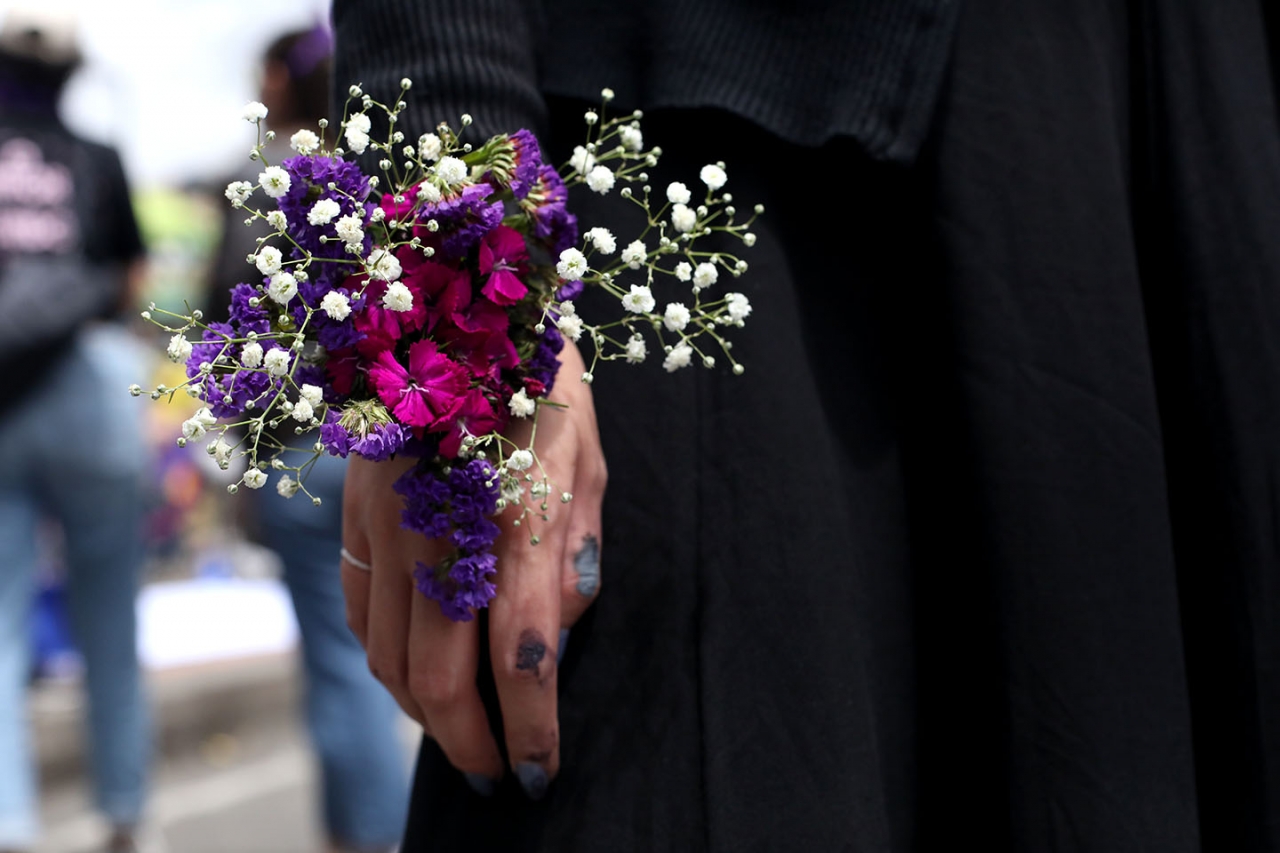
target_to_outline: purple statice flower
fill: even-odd
[[[439,240],[441,252],[447,257],[456,258],[464,257],[479,245],[482,238],[501,223],[503,216],[502,202],[489,200],[495,189],[488,183],[479,183],[465,186],[460,193],[446,197],[437,203],[424,205],[417,214],[418,221],[424,223],[434,218],[440,227],[435,236],[423,227],[414,230],[424,241],[429,241],[434,237]]]
[[[559,331],[552,325],[547,325],[544,332],[539,337],[537,346],[528,364],[527,375],[542,385],[545,394],[549,394],[553,388],[556,376],[561,363],[557,356],[563,350],[564,340]]]
[[[400,424],[395,423],[377,424],[362,438],[353,440],[349,450],[370,461],[386,461],[402,449],[409,434]]]
[[[325,421],[320,427],[320,441],[330,455],[346,458],[350,451],[353,442],[352,435],[339,423],[340,415],[331,407],[327,412]]]
[[[453,621],[469,621],[473,610],[487,606],[496,592],[491,580],[497,561],[490,551],[499,533],[498,527],[489,517],[496,512],[499,493],[497,472],[486,460],[473,460],[465,464],[453,467],[445,480],[429,472],[412,470],[401,476],[394,488],[406,501],[401,525],[432,538],[447,538],[457,549],[455,562],[433,567],[420,564],[414,572],[417,587],[423,595],[439,603],[443,612]]]
[[[284,160],[282,166],[290,176],[290,189],[278,202],[279,209],[286,215],[289,233],[300,247],[320,259],[348,259],[343,242],[336,238],[335,223],[340,217],[356,214],[366,223],[374,205],[364,202],[370,191],[369,180],[356,163],[339,158],[316,155],[304,156],[300,155]],[[315,308],[328,288],[340,282],[352,268],[345,264],[321,263],[310,266],[311,286],[302,297]],[[326,224],[313,226],[308,220],[308,213],[320,199],[330,199],[338,204],[341,212]],[[372,236],[365,235],[364,254],[372,248]],[[299,249],[294,247],[293,258],[302,257]],[[321,236],[331,238],[322,244]],[[330,183],[334,183],[334,189],[327,188]]]
[[[241,283],[232,288],[230,311],[231,324],[236,328],[242,337],[251,331],[261,335],[270,331],[270,322],[269,313],[266,308],[260,306],[254,307],[249,301],[257,295],[257,290],[252,284]]]
[[[527,197],[520,204],[529,214],[533,223],[534,236],[544,242],[556,256],[566,249],[576,245],[578,237],[577,219],[567,208],[568,197],[567,190],[558,172],[551,165],[543,164],[539,170],[537,180]]]
[[[515,199],[519,200],[525,198],[536,184],[543,162],[539,145],[533,133],[526,129],[521,129],[510,136],[515,166],[510,182],[510,188]]]
[[[559,301],[563,302],[576,300],[585,289],[585,284],[580,278],[579,280],[567,282],[556,291],[555,298]]]

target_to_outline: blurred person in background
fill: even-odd
[[[39,519],[52,515],[64,527],[72,628],[85,661],[91,765],[97,804],[112,827],[107,849],[116,853],[159,849],[138,839],[151,753],[149,721],[136,652],[135,596],[144,554],[141,534],[145,457],[137,408],[124,389],[143,372],[132,341],[124,329],[107,323],[124,305],[143,249],[117,152],[75,137],[59,120],[56,110],[63,87],[79,60],[73,21],[14,9],[0,25],[0,371],[5,389],[0,395],[0,695],[0,851],[29,850],[37,837],[37,798],[24,694],[29,668],[27,618],[32,602]]]
[[[306,710],[311,736],[321,765],[324,825],[335,851],[384,851],[394,848],[403,831],[408,795],[407,756],[396,732],[402,716],[393,699],[370,674],[364,652],[347,625],[336,556],[341,548],[342,493],[346,461],[322,454],[304,481],[308,490],[322,501],[318,508],[302,494],[288,501],[274,494],[243,494],[254,531],[281,558],[300,628],[306,680]],[[267,123],[277,136],[266,148],[265,160],[273,166],[297,153],[290,149],[289,138],[301,128],[319,132],[318,123],[329,108],[331,36],[323,25],[309,30],[282,35],[269,46],[263,60],[261,101],[269,108]],[[222,242],[214,266],[210,316],[222,320],[229,313],[232,287],[258,275],[245,257],[256,250],[256,239],[273,232],[264,222],[246,228],[244,212],[227,205]],[[254,179],[261,166],[253,164],[227,180]],[[291,435],[281,439],[307,449],[315,438],[296,439]]]

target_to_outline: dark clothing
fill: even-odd
[[[342,47],[335,57],[336,81],[360,80],[366,91],[394,96],[404,75],[419,85],[409,92],[410,120],[427,129],[443,119],[456,126],[461,113],[471,113],[481,134],[545,128],[547,94],[598,102],[603,86],[614,88],[620,109],[714,107],[734,112],[794,143],[816,145],[843,135],[857,140],[876,157],[910,161],[923,141],[941,83],[957,19],[958,0],[795,0],[786,4],[761,0],[647,0],[637,3],[591,0],[463,0],[344,2],[335,2],[334,21]]]
[[[30,115],[9,111],[0,116],[0,375],[5,376],[6,388],[0,406],[10,406],[48,375],[68,352],[70,342],[85,323],[110,316],[119,308],[125,282],[124,267],[142,255],[143,249],[120,160],[112,149],[77,138],[51,114]]]
[[[1280,482],[1280,352],[1280,152],[1273,47],[1260,0],[1019,3],[971,0],[964,7],[944,88],[925,144],[911,164],[888,163],[860,136],[802,148],[726,113],[654,111],[644,133],[668,152],[652,183],[691,179],[702,162],[724,158],[736,200],[766,204],[748,276],[723,287],[748,293],[756,312],[733,340],[748,372],[601,364],[593,387],[610,474],[602,545],[603,595],[574,630],[559,675],[562,769],[544,801],[531,804],[509,778],[492,800],[475,796],[429,740],[423,747],[405,852],[461,850],[652,853],[744,851],[941,851],[957,845],[1005,853],[1274,853],[1280,846],[1280,534],[1275,483]],[[377,57],[345,39],[339,12],[339,79],[392,79],[425,59],[395,50]],[[627,205],[587,193],[573,200],[583,224],[609,226],[623,241],[636,227]],[[579,138],[582,103],[551,100],[548,145],[558,163]],[[586,318],[618,310],[583,299]],[[433,79],[414,79],[429,99]]]

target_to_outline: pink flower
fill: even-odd
[[[348,347],[329,352],[325,366],[334,389],[339,394],[345,396],[350,394],[358,372],[359,361],[353,348]]]
[[[488,232],[481,241],[479,249],[479,267],[481,274],[488,277],[481,291],[487,298],[498,305],[509,306],[519,301],[527,292],[527,287],[518,276],[523,270],[523,262],[528,260],[528,252],[523,236],[512,228],[500,225]]]
[[[506,406],[495,407],[481,388],[474,388],[466,396],[447,435],[440,442],[440,453],[447,458],[455,458],[459,452],[462,440],[466,434],[480,436],[503,429],[506,425]]]
[[[426,259],[418,252],[413,252],[409,259],[401,259],[404,270],[402,280],[414,291],[422,294],[427,330],[434,329],[440,319],[463,309],[471,302],[472,295],[469,272]]]
[[[446,342],[452,356],[467,366],[475,376],[481,377],[496,373],[498,369],[518,367],[520,361],[518,353],[508,334],[509,318],[505,310],[488,301],[477,301],[463,313],[455,313],[450,316],[450,322],[439,327],[437,334],[442,341]]]
[[[402,423],[411,427],[437,430],[448,426],[462,406],[469,387],[469,376],[465,369],[440,352],[433,341],[419,341],[410,346],[408,370],[399,363],[390,351],[380,352],[368,372],[369,378],[382,402],[389,407]]]

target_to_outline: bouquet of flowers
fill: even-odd
[[[382,104],[352,85],[336,141],[326,139],[327,121],[290,137],[296,155],[275,166],[264,161],[266,107],[252,102],[243,113],[259,134],[250,157],[263,163],[257,183],[233,182],[225,191],[232,205],[273,230],[247,259],[247,280],[234,288],[229,319],[206,322],[200,311],[174,312],[152,308],[142,316],[172,333],[167,354],[187,367],[184,386],[151,390],[154,400],[182,390],[206,404],[183,424],[179,444],[208,439],[207,450],[224,469],[243,456],[246,472],[229,490],[262,488],[275,470],[277,491],[286,498],[306,492],[306,473],[321,453],[381,460],[405,453],[420,460],[397,483],[405,527],[450,544],[451,554],[437,565],[416,567],[416,586],[454,620],[467,620],[494,597],[496,517],[506,510],[537,542],[536,521],[547,520],[552,500],[572,500],[548,478],[530,440],[523,447],[504,435],[512,419],[537,419],[556,381],[564,339],[590,342],[593,353],[581,381],[590,383],[599,360],[645,361],[653,346],[669,372],[722,357],[741,374],[724,332],[743,323],[752,310],[745,295],[716,290],[723,276],[741,276],[748,264],[734,255],[702,249],[705,237],[718,231],[753,245],[750,227],[761,207],[741,219],[727,192],[724,164],[703,167],[698,199],[684,183],[671,183],[658,198],[647,180],[662,151],[645,147],[638,113],[609,118],[604,115],[613,93],[604,89],[602,108],[585,113],[586,140],[559,170],[544,162],[536,139],[527,129],[496,136],[476,148],[445,124],[409,143],[397,126],[411,82],[406,78],[394,104]],[[625,244],[603,227],[580,231],[567,205],[567,189],[579,184],[604,195],[614,190],[637,209],[638,234]],[[600,288],[618,300],[619,314],[593,325],[578,313],[575,301],[587,286]],[[319,434],[309,452],[289,451],[280,428]],[[380,174],[366,175],[352,155],[378,156]],[[387,127],[385,141],[372,140],[374,117]],[[672,291],[672,300],[659,307],[660,290]]]

